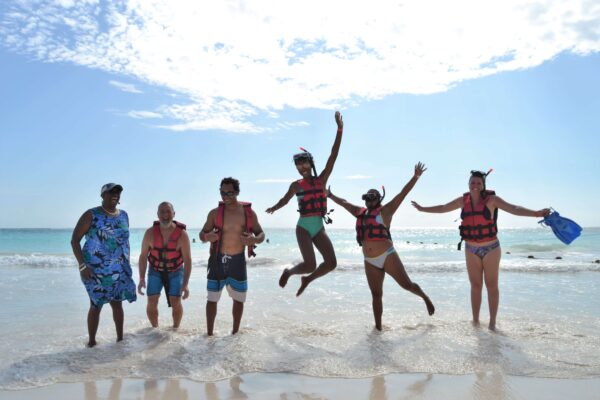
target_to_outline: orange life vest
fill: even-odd
[[[183,264],[183,259],[181,251],[177,249],[177,243],[182,233],[187,228],[184,224],[174,221],[176,227],[169,237],[165,246],[164,239],[160,230],[160,221],[155,221],[153,225],[153,243],[148,255],[148,260],[150,264],[155,270],[159,272],[163,271],[172,272],[179,270]]]
[[[296,181],[303,191],[296,193],[299,208],[298,210],[302,217],[315,216],[324,216],[327,212],[327,198],[321,180],[318,178],[313,178],[311,184],[307,179],[303,179]]]
[[[498,213],[497,207],[492,216],[487,205],[491,195],[495,195],[495,191],[486,190],[484,198],[483,196],[474,208],[473,208],[470,193],[463,193],[463,207],[461,213],[462,222],[459,228],[461,239],[476,242],[485,242],[495,239],[498,231],[496,222]]]
[[[366,208],[362,208],[360,213],[357,218],[356,225],[356,230],[357,234],[356,238],[359,245],[362,246],[362,242],[365,240],[374,241],[378,241],[391,240],[391,234],[388,228],[383,224],[376,221],[377,216],[380,214],[383,207],[381,206],[371,211]]]

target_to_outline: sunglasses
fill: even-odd
[[[377,200],[381,197],[377,194],[375,193],[368,193],[362,195],[362,200],[366,201],[370,201]]]
[[[232,197],[236,195],[236,192],[234,191],[223,191],[221,190],[220,192],[221,196]]]

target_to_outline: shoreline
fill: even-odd
[[[214,382],[198,382],[187,378],[167,379],[117,379],[70,383],[59,383],[37,388],[0,391],[0,400],[28,400],[41,398],[82,399],[89,400],[106,399],[110,400],[147,398],[154,399],[205,399],[209,400],[224,399],[320,399],[369,399],[373,400],[393,398],[418,399],[528,399],[534,398],[555,399],[573,398],[582,399],[596,399],[600,389],[600,377],[580,379],[538,378],[506,375],[500,371],[488,371],[465,375],[454,375],[415,373],[381,375],[370,378],[323,378],[287,373],[249,373]]]

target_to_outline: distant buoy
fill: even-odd
[[[526,258],[531,259],[533,259],[536,258],[532,255],[530,255]]]

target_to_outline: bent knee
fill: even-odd
[[[304,267],[306,271],[312,272],[316,270],[316,261],[314,260],[304,261]]]

